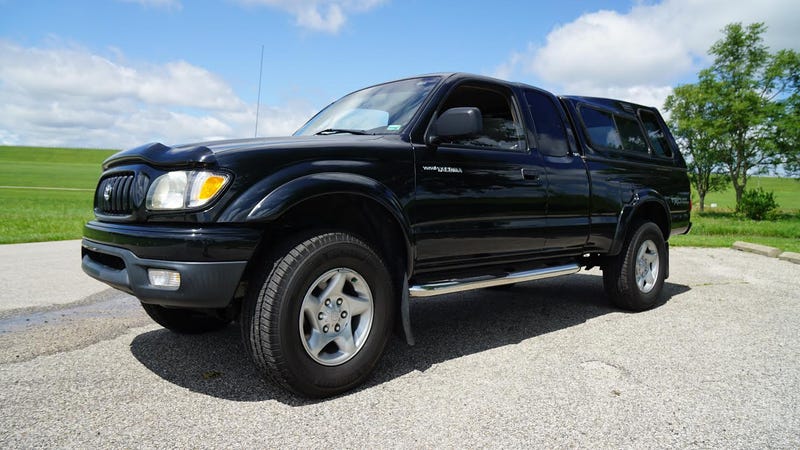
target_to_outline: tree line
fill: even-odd
[[[767,27],[762,23],[754,23],[746,26],[734,22],[723,29],[724,36],[710,47],[709,54],[714,58],[711,66],[700,71],[697,82],[678,86],[666,100],[664,108],[670,115],[670,126],[687,159],[690,178],[700,200],[699,209],[703,212],[706,193],[732,186],[735,192],[737,212],[754,195],[764,196],[764,192],[754,194],[746,189],[748,179],[752,174],[780,167],[789,176],[800,176],[800,67],[800,54],[790,49],[783,49],[771,52],[762,40]]]

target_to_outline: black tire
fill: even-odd
[[[371,373],[383,352],[394,324],[394,293],[390,274],[383,260],[365,242],[347,233],[335,232],[297,238],[288,242],[287,249],[268,259],[260,274],[255,274],[241,312],[241,325],[244,344],[256,365],[274,382],[304,396],[320,398],[338,394],[361,384]],[[327,302],[324,298],[329,291],[338,292]],[[371,309],[369,313],[356,311],[368,304]],[[346,316],[349,306],[354,314]],[[352,345],[340,345],[342,341]]]
[[[146,313],[156,322],[165,328],[178,333],[185,334],[198,334],[222,329],[228,325],[230,321],[199,311],[191,309],[167,308],[162,306],[142,303],[142,306]]]
[[[659,304],[664,282],[666,267],[666,248],[663,236],[659,227],[651,222],[640,222],[633,227],[620,254],[610,259],[603,269],[603,278],[605,291],[613,304],[620,308],[635,311],[642,311],[650,309]]]

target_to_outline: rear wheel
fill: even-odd
[[[231,321],[204,312],[192,309],[174,308],[169,308],[157,305],[141,303],[145,311],[155,322],[168,329],[175,332],[185,334],[198,334],[221,329],[228,325]]]
[[[244,343],[255,363],[274,381],[300,394],[313,397],[325,397],[345,391],[363,382],[369,375],[378,361],[389,338],[394,314],[392,281],[384,262],[366,243],[347,233],[326,233],[296,240],[267,263],[261,275],[255,278],[242,310],[241,323]]]
[[[664,282],[666,263],[666,246],[660,228],[652,222],[643,222],[634,227],[633,231],[627,239],[624,247],[620,254],[610,260],[603,270],[604,287],[611,301],[620,308],[636,311],[641,311],[649,309],[657,305],[660,298]]]

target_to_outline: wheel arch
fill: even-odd
[[[413,266],[413,251],[409,221],[399,200],[389,188],[374,179],[359,174],[330,172],[306,175],[292,180],[281,185],[262,198],[248,213],[246,223],[256,226],[263,226],[265,233],[260,247],[267,247],[287,233],[295,233],[314,227],[329,229],[348,229],[365,238],[388,258],[399,257],[391,264],[400,264],[400,269],[412,274]]]
[[[665,200],[658,192],[652,191],[642,191],[635,195],[630,203],[624,206],[620,214],[615,233],[610,255],[617,255],[622,250],[625,240],[635,224],[641,221],[649,221],[655,223],[661,231],[665,241],[669,240],[671,225],[668,203]]]

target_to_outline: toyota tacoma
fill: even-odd
[[[247,353],[266,376],[288,389],[309,397],[329,397],[357,386],[371,374],[395,326],[412,345],[408,299],[523,282],[575,273],[585,267],[601,267],[606,296],[621,309],[641,311],[658,305],[669,270],[668,243],[670,236],[689,232],[691,204],[686,164],[657,109],[612,99],[554,95],[530,85],[459,73],[418,76],[373,86],[352,93],[324,108],[290,137],[242,139],[173,146],[153,143],[115,154],[105,161],[94,199],[95,220],[86,223],[82,248],[82,267],[88,275],[137,297],[149,316],[164,327],[180,333],[202,333],[238,322]]]

